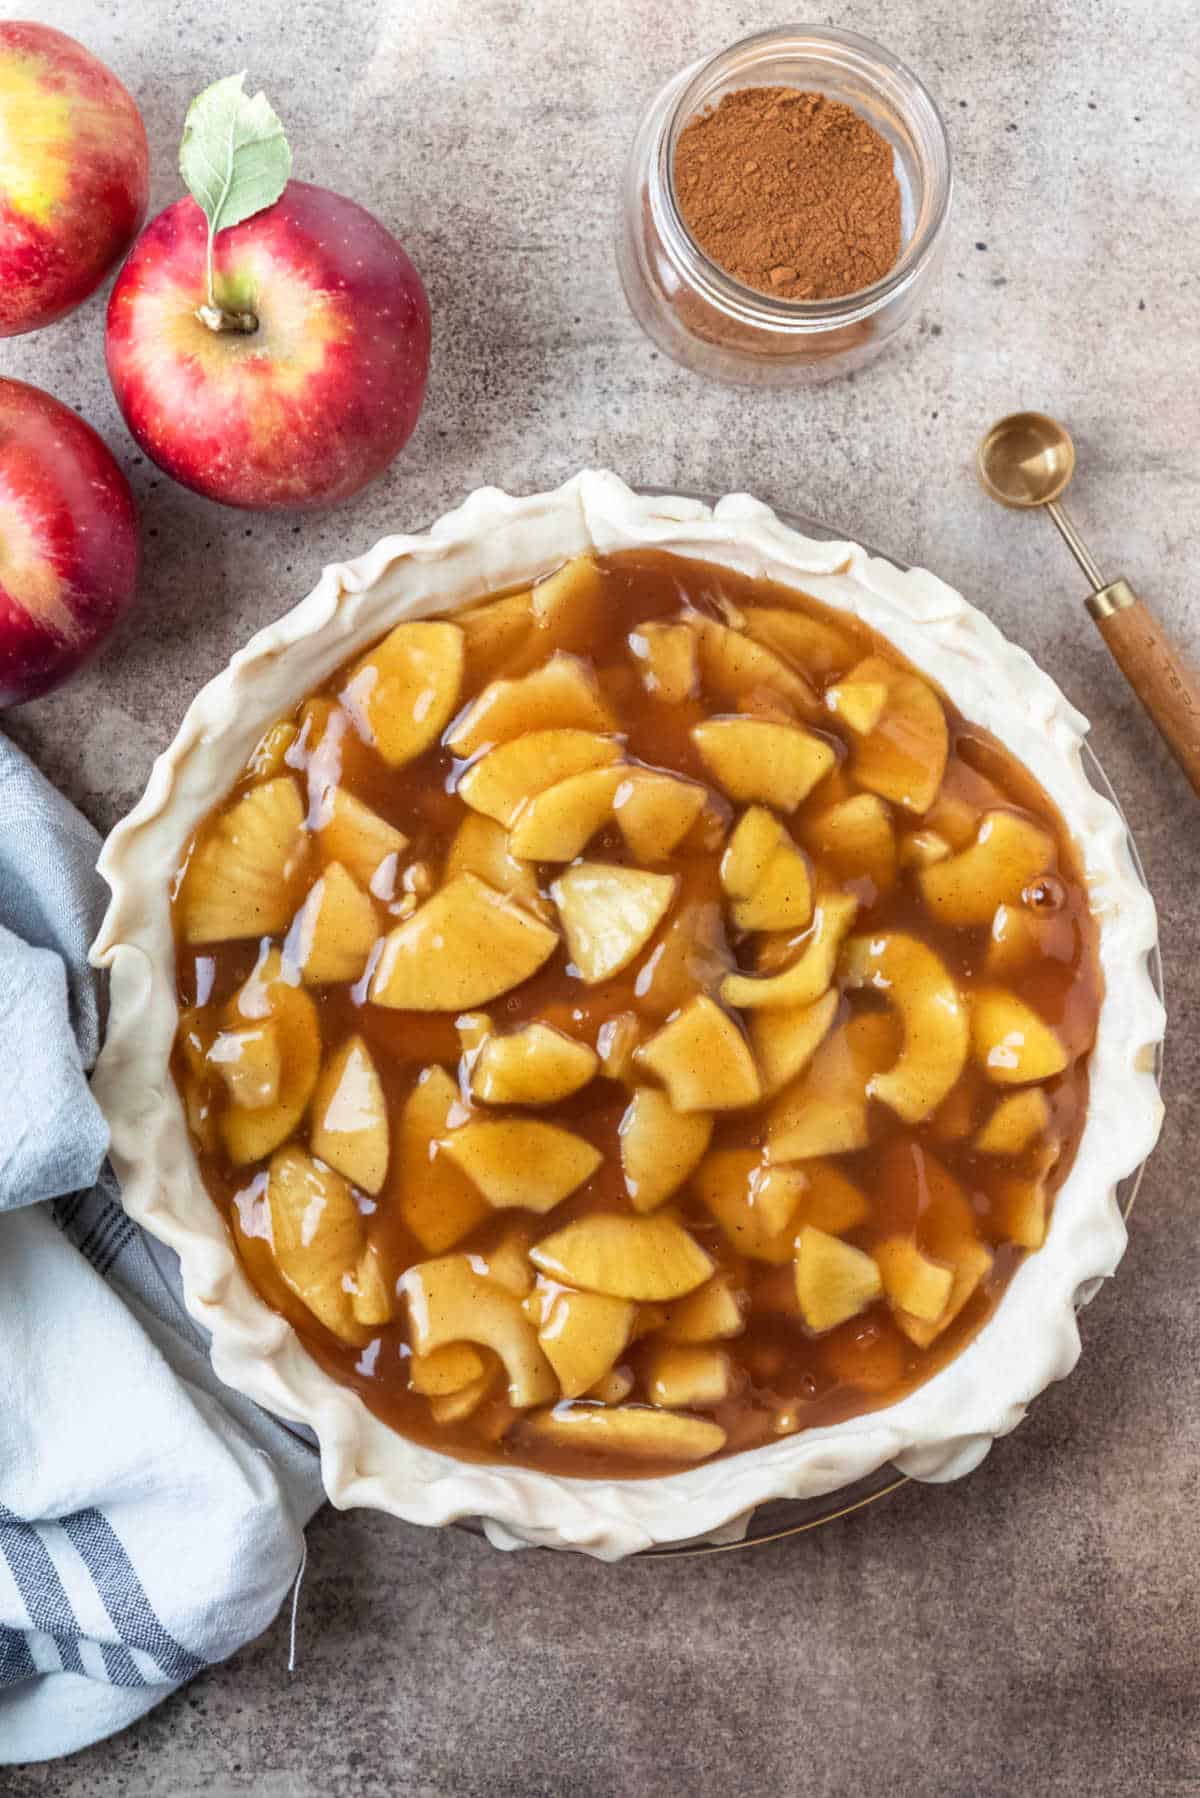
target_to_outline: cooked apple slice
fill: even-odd
[[[188,1130],[201,1150],[209,1155],[215,1153],[220,1142],[217,1121],[217,1108],[210,1086],[185,1069],[177,1075],[177,1082],[187,1121]]]
[[[979,1230],[972,1204],[960,1184],[922,1141],[904,1135],[892,1139],[881,1148],[876,1165],[877,1191],[887,1196],[888,1215],[893,1233],[907,1232],[920,1238],[920,1247],[935,1260],[952,1265],[959,1260],[966,1245],[979,1240]]]
[[[1070,1059],[1061,1041],[1031,1007],[1010,992],[999,988],[980,988],[971,996],[971,1046],[988,1079],[998,1085],[1024,1085],[1044,1081],[1064,1071]]]
[[[583,730],[565,729],[534,731],[492,749],[467,769],[458,782],[458,794],[469,806],[510,828],[522,806],[546,789],[590,769],[609,766],[621,760],[621,744],[614,738]]]
[[[535,626],[554,647],[587,653],[594,642],[603,606],[603,583],[600,570],[591,556],[581,555],[572,559],[550,575],[539,580],[532,589],[531,606]]]
[[[888,1298],[896,1309],[931,1324],[940,1318],[948,1302],[953,1281],[953,1269],[926,1256],[911,1237],[895,1235],[876,1245],[874,1254]]]
[[[492,1351],[484,1349],[482,1358],[487,1358],[484,1370],[478,1378],[456,1392],[432,1396],[429,1400],[430,1413],[434,1422],[441,1426],[452,1425],[465,1420],[475,1412],[493,1389],[502,1370],[502,1365]]]
[[[638,626],[627,638],[629,651],[637,666],[644,687],[651,696],[671,705],[677,705],[696,695],[699,682],[698,639],[688,625],[678,622],[652,621]]]
[[[387,937],[369,988],[371,1002],[393,1009],[421,1011],[454,1011],[481,1005],[523,983],[548,959],[558,945],[558,933],[520,906],[470,874],[457,875]]]
[[[511,664],[522,659],[522,651],[527,652],[533,629],[531,594],[528,588],[468,608],[458,614],[455,621],[464,635],[464,684],[470,692]],[[539,659],[544,652],[544,645],[538,645]]]
[[[629,1341],[636,1309],[630,1301],[596,1293],[551,1288],[541,1307],[538,1340],[557,1377],[563,1396],[569,1399],[582,1396],[613,1367]]]
[[[967,849],[923,869],[917,879],[925,903],[938,922],[958,926],[990,924],[999,905],[1017,902],[1024,888],[1054,865],[1056,849],[1052,838],[1026,818],[1006,811],[989,811],[981,820],[975,842]]]
[[[393,1296],[377,1245],[368,1241],[352,1277],[352,1308],[355,1319],[362,1326],[377,1327],[389,1321],[393,1312]]]
[[[313,1120],[310,1140],[313,1152],[362,1190],[372,1195],[378,1194],[386,1176],[389,1154],[388,1120],[383,1090],[374,1062],[361,1035],[349,1037],[328,1060],[317,1083],[313,1101]]]
[[[695,1189],[719,1223],[734,1249],[755,1259],[781,1266],[792,1258],[795,1233],[793,1220],[807,1183],[802,1169],[765,1166],[759,1150],[721,1150],[706,1157],[695,1178]]]
[[[991,783],[973,772],[965,783],[960,782],[965,768],[960,764],[953,770],[958,778],[953,787],[947,782],[923,818],[924,825],[942,837],[950,844],[952,852],[964,850],[974,842],[984,810],[1002,806],[1005,796]],[[965,790],[956,790],[963,783]]]
[[[351,720],[335,699],[322,695],[317,695],[305,701],[300,710],[298,721],[298,730],[293,765],[304,758],[311,764],[315,752],[324,744],[332,722],[334,739],[340,738]]]
[[[534,1288],[534,1275],[529,1256],[531,1238],[526,1227],[519,1225],[508,1229],[488,1249],[474,1252],[472,1259],[488,1278],[500,1284],[524,1301]]]
[[[411,1389],[427,1397],[439,1397],[459,1392],[479,1380],[485,1371],[485,1362],[479,1350],[468,1342],[450,1342],[426,1355],[413,1354],[408,1363],[408,1383]]]
[[[631,1217],[602,1213],[578,1219],[540,1242],[530,1251],[530,1258],[546,1277],[614,1297],[651,1302],[680,1298],[703,1283],[714,1271],[713,1261],[676,1219],[661,1212],[649,1216]]]
[[[285,964],[297,970],[306,986],[356,981],[362,974],[375,943],[381,933],[373,904],[340,863],[331,862],[310,890],[288,933],[283,952]]]
[[[1067,963],[1075,959],[1079,948],[1078,925],[1068,910],[1049,907],[1001,904],[993,917],[984,962],[984,972],[993,979],[1009,978],[1025,969],[1035,958]]]
[[[835,764],[835,752],[831,745],[798,725],[744,717],[716,717],[695,726],[690,733],[702,759],[723,790],[734,800],[745,802],[760,801],[783,813],[792,812]]]
[[[626,1189],[636,1212],[650,1212],[665,1201],[686,1181],[707,1151],[712,1132],[712,1119],[708,1114],[694,1112],[685,1114],[676,1111],[663,1093],[647,1086],[637,1090],[622,1118],[619,1130],[621,1159]]]
[[[515,1117],[471,1121],[452,1131],[439,1142],[439,1149],[466,1175],[494,1208],[519,1208],[545,1214],[591,1177],[603,1160],[601,1153],[585,1139],[561,1127],[540,1121]]]
[[[727,1004],[743,1009],[809,1006],[816,1003],[830,988],[841,942],[854,920],[858,902],[852,895],[834,892],[818,896],[811,929],[800,942],[796,959],[779,973],[760,976],[729,974],[722,980],[721,995]]]
[[[667,1322],[661,1328],[660,1333],[665,1340],[680,1343],[700,1343],[728,1339],[741,1334],[746,1325],[736,1292],[733,1275],[722,1271],[693,1293],[671,1306]]]
[[[684,1009],[636,1051],[637,1064],[663,1082],[671,1104],[677,1112],[697,1112],[732,1109],[755,1104],[761,1096],[761,1084],[750,1048],[737,1021],[706,995],[693,998]]]
[[[223,813],[193,851],[182,883],[181,910],[185,940],[191,944],[273,935],[287,927],[303,884],[310,840],[304,829],[304,810],[298,786],[288,775],[255,787]]]
[[[664,859],[672,854],[697,822],[708,800],[708,792],[702,785],[650,769],[635,767],[628,770],[615,795],[613,815],[631,853],[638,862],[645,863]]]
[[[358,1270],[367,1248],[363,1224],[348,1183],[334,1170],[320,1165],[293,1144],[277,1151],[271,1162],[267,1191],[274,1259],[284,1281],[326,1328],[343,1340],[358,1344],[373,1320],[357,1316]]]
[[[1049,1127],[1050,1108],[1044,1091],[1039,1087],[1032,1087],[1001,1099],[975,1138],[974,1147],[978,1152],[1003,1155],[1019,1155]]]
[[[839,1005],[839,995],[831,989],[813,1004],[781,1008],[760,1008],[752,1011],[749,1025],[751,1045],[761,1074],[765,1095],[773,1095],[799,1074],[809,1062],[830,1030]]]
[[[341,699],[363,739],[374,746],[391,767],[402,767],[420,756],[436,741],[456,710],[464,666],[464,637],[458,625],[446,622],[418,621],[398,624],[380,644],[353,667]]]
[[[898,859],[902,867],[923,870],[948,859],[953,853],[952,847],[945,837],[930,828],[907,833],[900,841],[898,847]]]
[[[823,1359],[827,1367],[839,1382],[854,1386],[869,1394],[894,1393],[902,1385],[908,1358],[899,1333],[873,1320],[867,1328],[848,1331],[830,1339],[823,1345]]]
[[[720,881],[725,894],[732,899],[745,899],[761,884],[770,861],[782,844],[790,839],[783,825],[768,808],[755,804],[743,812],[729,840],[720,864]]]
[[[259,781],[267,781],[285,774],[287,770],[286,757],[297,737],[297,726],[289,720],[279,720],[263,733],[251,754],[247,766],[250,773]]]
[[[569,956],[585,984],[599,984],[626,967],[646,945],[671,905],[679,885],[677,877],[597,862],[582,862],[567,869],[550,888],[566,935]]]
[[[500,1105],[545,1105],[567,1098],[587,1085],[600,1067],[595,1051],[545,1023],[535,1022],[507,1035],[489,1035],[482,1044],[471,1074],[471,1090],[484,1103]]]
[[[840,879],[870,878],[879,894],[889,891],[896,879],[897,847],[890,810],[886,802],[875,793],[863,793],[837,802],[806,824],[803,831],[805,844],[818,861]]]
[[[532,865],[517,858],[512,851],[510,838],[504,827],[483,813],[468,813],[461,823],[448,852],[444,873],[446,884],[462,873],[471,873],[496,891],[516,900],[528,909],[540,915],[545,908],[539,892],[536,871]]]
[[[1000,904],[992,918],[984,964],[986,973],[994,978],[1008,977],[1024,968],[1029,961],[1044,953],[1043,935],[1046,920],[1036,911],[1021,905]]]
[[[607,733],[617,729],[616,720],[602,696],[594,674],[576,657],[558,652],[540,668],[514,679],[498,679],[489,683],[447,735],[447,744],[458,757],[470,757],[487,746],[505,742],[532,731],[571,728]]]
[[[1014,1244],[1032,1251],[1039,1249],[1044,1244],[1047,1225],[1047,1199],[1042,1178],[1013,1178],[1000,1181],[993,1196],[992,1217],[999,1232]]]
[[[715,991],[734,960],[726,940],[721,906],[713,901],[685,898],[678,906],[637,973],[636,992],[642,1018],[665,1019],[688,1003],[696,994]]]
[[[853,1017],[830,1033],[805,1072],[779,1095],[768,1116],[767,1157],[773,1164],[849,1152],[866,1146],[870,1140],[867,1085],[874,1074],[894,1061],[899,1045],[899,1030],[890,1013],[869,1013]]]
[[[826,707],[838,720],[857,735],[866,736],[876,729],[887,705],[889,693],[888,683],[878,680],[851,678],[827,688],[823,697]]]
[[[941,1313],[933,1320],[922,1319],[901,1310],[893,1311],[895,1322],[908,1338],[921,1348],[928,1348],[964,1308],[992,1267],[993,1256],[982,1243],[975,1241],[963,1245],[952,1267],[953,1278],[948,1299]]]
[[[634,1012],[623,1012],[607,1020],[598,1032],[596,1046],[604,1078],[629,1086],[636,1081],[635,1053],[645,1034],[643,1023]]]
[[[880,1296],[882,1285],[880,1270],[870,1255],[808,1224],[799,1230],[795,1252],[795,1277],[797,1302],[803,1322],[813,1333],[824,1334],[865,1310]]]
[[[688,1463],[700,1461],[719,1452],[725,1446],[726,1432],[709,1419],[653,1407],[624,1404],[608,1408],[600,1404],[578,1401],[534,1414],[523,1426],[524,1433],[546,1444],[578,1453],[601,1454],[640,1460]]]
[[[794,1222],[814,1227],[830,1235],[840,1236],[862,1224],[870,1214],[870,1205],[863,1192],[828,1162],[814,1158],[804,1164],[805,1187],[795,1214]]]
[[[228,1003],[222,1016],[223,1028],[231,1031],[246,1023],[273,1023],[281,1049],[281,1068],[276,1099],[269,1105],[248,1108],[234,1104],[227,1107],[219,1120],[220,1133],[231,1160],[239,1166],[266,1158],[293,1133],[304,1115],[317,1079],[320,1057],[320,1035],[316,1009],[310,996],[282,979],[279,951],[271,950]]]
[[[326,796],[320,807],[320,822],[316,834],[317,848],[326,864],[340,864],[360,886],[382,901],[390,899],[394,893],[399,860],[408,846],[408,840],[402,832],[379,816],[347,790],[339,787]]]
[[[234,1104],[252,1110],[273,1105],[278,1099],[282,1070],[282,1053],[277,1030],[273,1022],[267,1021],[261,1024],[248,1024],[218,1033],[207,1053],[206,1061],[220,1075]]]
[[[875,728],[857,742],[852,763],[853,775],[860,786],[920,815],[932,805],[944,776],[949,747],[948,728],[942,703],[926,681],[875,655],[857,664],[846,677],[847,683],[864,684],[882,683],[887,689],[887,703]]]
[[[800,668],[821,686],[851,666],[858,655],[853,637],[833,624],[785,607],[767,606],[749,606],[743,612],[744,628],[748,634]]]
[[[902,931],[848,939],[843,948],[840,968],[848,988],[869,987],[885,995],[903,1023],[903,1044],[895,1066],[872,1077],[868,1092],[891,1108],[904,1121],[913,1125],[927,1118],[938,1107],[962,1074],[970,1047],[967,1007],[941,958],[924,943]]]
[[[780,695],[805,716],[815,716],[819,709],[814,690],[806,678],[764,644],[721,622],[697,613],[689,613],[686,620],[698,637],[701,678],[708,697],[741,707],[744,697],[756,691]]]
[[[732,917],[737,928],[746,932],[770,930],[801,930],[812,917],[812,889],[807,862],[780,821],[762,806],[752,806],[741,816],[719,865],[722,887],[731,901]]]
[[[489,1213],[489,1207],[475,1187],[439,1148],[440,1140],[452,1129],[465,1122],[469,1115],[461,1100],[458,1086],[441,1066],[433,1066],[423,1071],[402,1109],[398,1129],[399,1180],[396,1184],[398,1208],[405,1224],[426,1250],[436,1255],[455,1245]]]
[[[770,931],[776,930],[791,932],[802,930],[811,921],[813,906],[812,886],[805,857],[785,835],[764,870],[762,879],[754,890],[731,905],[731,914],[736,927],[745,932]]]
[[[633,1374],[627,1367],[616,1367],[602,1377],[588,1392],[586,1396],[605,1406],[614,1406],[624,1404],[634,1390],[635,1382]]]
[[[467,1255],[452,1255],[411,1266],[402,1278],[413,1348],[424,1357],[452,1342],[468,1342],[490,1348],[503,1362],[508,1378],[508,1400],[517,1410],[548,1402],[558,1392],[556,1379],[516,1295],[476,1272]]]
[[[542,791],[519,807],[510,829],[511,853],[529,862],[569,862],[582,853],[591,838],[611,820],[615,797],[627,778],[627,770],[620,765],[586,770]]]
[[[729,1396],[733,1381],[732,1368],[728,1355],[720,1349],[705,1345],[665,1344],[650,1352],[645,1365],[646,1390],[653,1403],[674,1410],[718,1405]]]

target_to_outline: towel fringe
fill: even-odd
[[[301,1587],[306,1567],[307,1557],[307,1539],[302,1537],[302,1552],[299,1566],[293,1583],[287,1670],[290,1674],[296,1672],[297,1662],[297,1639],[298,1609]]]

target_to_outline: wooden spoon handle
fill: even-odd
[[[1088,606],[1111,653],[1173,753],[1196,792],[1200,795],[1200,679],[1180,660],[1170,639],[1164,634],[1151,613],[1124,580],[1114,581],[1093,595]]]

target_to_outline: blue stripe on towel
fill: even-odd
[[[60,1519],[61,1526],[84,1562],[111,1619],[125,1646],[147,1652],[155,1661],[166,1678],[174,1682],[190,1679],[207,1664],[175,1641],[157,1617],[124,1548],[108,1520],[94,1507]]]
[[[78,1646],[79,1624],[51,1557],[32,1525],[20,1519],[0,1502],[0,1552],[6,1560],[34,1629],[55,1636],[64,1671],[85,1673]]]
[[[0,1625],[0,1687],[35,1677],[38,1671],[23,1632]]]

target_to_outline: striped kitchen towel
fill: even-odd
[[[67,1754],[129,1723],[206,1666],[223,1659],[268,1627],[297,1574],[303,1556],[303,1526],[322,1499],[316,1455],[306,1442],[218,1383],[209,1365],[203,1336],[183,1311],[172,1257],[127,1219],[104,1161],[107,1133],[85,1080],[100,1043],[97,994],[86,957],[105,899],[95,868],[96,834],[13,746],[0,736],[0,1765]]]

